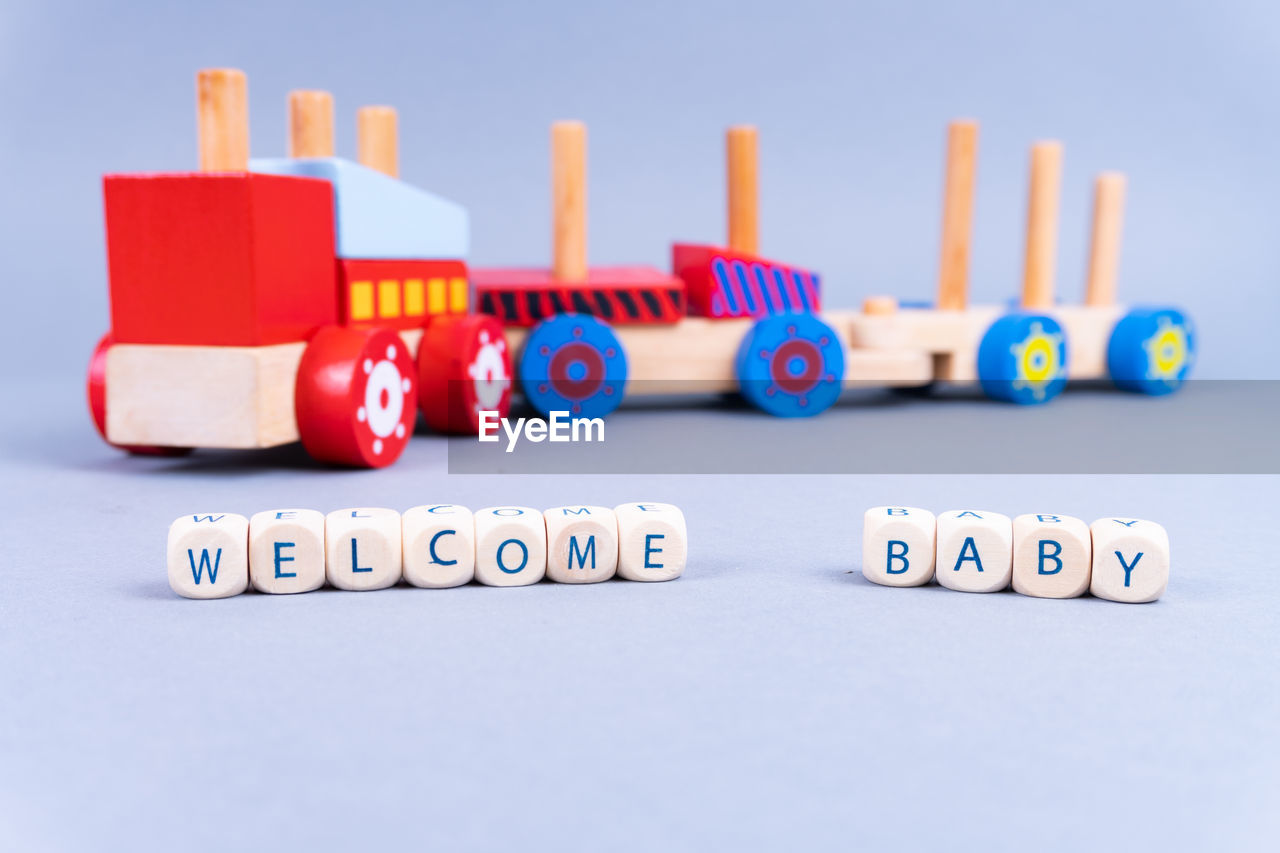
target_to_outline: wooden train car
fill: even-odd
[[[647,268],[595,269],[586,264],[585,128],[573,122],[553,127],[554,263],[551,270],[473,270],[480,307],[502,319],[512,351],[521,353],[516,371],[526,398],[543,413],[561,410],[584,416],[606,416],[628,395],[739,391],[760,409],[782,417],[812,416],[831,406],[845,389],[855,386],[929,387],[939,382],[976,383],[992,398],[1025,404],[1045,403],[1061,392],[1068,379],[1112,378],[1121,388],[1149,394],[1167,394],[1181,385],[1194,362],[1194,337],[1188,317],[1173,307],[1121,308],[1114,301],[1125,183],[1122,175],[1110,173],[1097,178],[1088,286],[1084,305],[1064,305],[1054,300],[1054,269],[1062,149],[1058,142],[1043,142],[1033,146],[1023,293],[1018,307],[968,306],[968,265],[978,127],[972,120],[952,123],[948,138],[940,279],[936,303],[903,308],[890,296],[867,297],[861,311],[823,310],[819,275],[758,256],[756,131],[749,127],[730,128],[727,139],[729,246],[675,244],[670,274]]]
[[[238,70],[209,70],[198,75],[201,172],[173,174],[109,175],[104,178],[112,324],[90,361],[88,392],[94,423],[107,441],[139,453],[174,453],[193,447],[233,448],[268,447],[301,440],[310,454],[324,461],[377,468],[396,461],[414,429],[418,409],[437,429],[474,430],[478,410],[507,410],[512,370],[500,324],[471,312],[467,256],[469,224],[464,208],[398,181],[395,112],[383,106],[360,110],[360,164],[333,157],[332,98],[324,92],[293,92],[290,98],[291,158],[249,160],[246,80]]]
[[[586,128],[573,121],[552,126],[553,260],[550,269],[468,269],[468,216],[462,207],[400,182],[395,111],[381,106],[359,111],[359,163],[333,157],[332,97],[305,90],[290,95],[290,158],[249,160],[246,78],[235,70],[210,70],[198,74],[200,172],[104,177],[112,329],[98,344],[89,369],[88,396],[95,425],[108,442],[137,453],[176,453],[191,448],[267,447],[300,440],[314,458],[339,464],[379,467],[396,461],[414,430],[417,410],[438,431],[476,434],[480,411],[508,412],[515,384],[535,410],[604,417],[630,395],[738,392],[767,413],[785,417],[816,416],[852,386],[925,388],[939,382],[976,382],[993,398],[1027,404],[1048,402],[1071,380],[1110,377],[1122,388],[1149,394],[1169,393],[1181,385],[1194,362],[1194,336],[1188,318],[1174,307],[1120,308],[1114,298],[1124,194],[1124,177],[1107,173],[1097,179],[1088,286],[1083,305],[1059,304],[1053,290],[1062,146],[1044,142],[1033,147],[1023,293],[1018,307],[968,306],[968,267],[977,143],[976,123],[954,122],[948,136],[940,276],[936,302],[908,307],[887,296],[868,297],[859,311],[824,308],[820,275],[758,255],[757,136],[753,127],[731,127],[727,140],[729,241],[726,247],[676,243],[670,269],[587,266]]]

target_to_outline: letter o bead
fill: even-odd
[[[249,523],[249,567],[251,584],[257,591],[273,594],[287,594],[307,592],[320,588],[326,580],[325,555],[325,515],[313,509],[279,509],[260,512],[252,516]]]
[[[674,505],[658,503],[627,503],[613,508],[617,519],[619,551],[617,575],[625,579],[636,581],[668,581],[680,576],[687,561],[687,529],[685,519],[680,509]]]
[[[934,578],[936,549],[936,519],[932,512],[920,508],[883,506],[868,509],[864,515],[862,561],[862,573],[866,579],[878,584],[899,587],[917,586],[926,584]]]
[[[1093,549],[1091,592],[1096,597],[1124,603],[1144,603],[1158,600],[1167,588],[1170,566],[1170,550],[1168,534],[1162,526],[1150,521],[1122,518],[1105,518],[1095,521],[1090,527]]]
[[[174,592],[186,598],[211,599],[230,597],[244,592],[248,586],[248,519],[241,515],[226,513],[208,513],[181,516],[170,525],[167,541],[167,563],[169,583]]]
[[[616,514],[609,508],[593,506],[568,506],[549,509],[544,512],[547,535],[547,577],[553,581],[563,583],[593,583],[608,580],[615,575],[618,559],[618,530]]]
[[[401,516],[394,510],[383,508],[348,508],[329,513],[326,517],[326,573],[331,585],[342,590],[360,591],[382,589],[396,585],[402,576],[402,549]]]
[[[475,513],[475,579],[481,583],[492,586],[520,586],[534,584],[542,580],[546,572],[546,528],[542,512],[527,507],[505,506],[482,509]]]
[[[475,526],[472,512],[466,507],[449,504],[435,504],[413,507],[405,512],[402,519],[403,541],[403,564],[404,578],[412,585],[423,588],[446,588],[465,584],[473,580],[475,561]]]
[[[1012,584],[1014,591],[1024,595],[1046,598],[1070,598],[1080,596],[1089,589],[1091,573],[1091,541],[1088,525],[1078,518],[1048,514],[1024,514],[1013,520],[1013,565]]]

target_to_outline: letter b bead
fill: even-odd
[[[1089,589],[1091,572],[1091,540],[1088,526],[1080,519],[1067,516],[1048,514],[1025,514],[1015,518],[1013,524],[1013,590],[1024,595],[1046,598],[1070,598],[1080,596]]]
[[[878,584],[900,587],[920,586],[933,579],[935,572],[936,519],[933,513],[920,508],[881,506],[867,510],[864,516],[862,561],[862,574],[869,580]]]

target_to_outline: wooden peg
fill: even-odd
[[[289,154],[295,158],[321,158],[334,156],[333,99],[331,93],[315,90],[295,90],[289,94]]]
[[[741,125],[729,128],[726,136],[727,152],[728,206],[728,245],[734,251],[753,255],[758,254],[758,131],[754,126]]]
[[[1086,304],[1092,306],[1106,306],[1114,304],[1115,300],[1125,201],[1126,179],[1122,173],[1110,172],[1100,174],[1095,181],[1095,188],[1090,255],[1086,295]]]
[[[585,281],[587,277],[586,170],[586,129],[584,123],[573,121],[561,121],[553,124],[551,133],[553,200],[553,277],[562,281]]]
[[[885,316],[894,314],[898,311],[899,305],[897,299],[891,296],[885,296],[881,295],[867,297],[863,303],[863,314],[870,316]]]
[[[386,106],[369,106],[358,109],[357,120],[358,125],[357,158],[361,164],[393,177],[398,177],[398,121],[396,109]]]
[[[967,297],[977,150],[978,124],[972,120],[958,120],[949,124],[943,209],[942,239],[937,308],[945,310],[963,310],[967,304]]]
[[[199,167],[203,171],[244,171],[248,169],[249,151],[249,133],[247,103],[247,81],[244,72],[234,69],[203,69],[197,75]]]
[[[1063,150],[1061,144],[1055,141],[1038,142],[1032,147],[1030,185],[1022,306],[1028,308],[1048,308],[1054,304],[1054,279]]]

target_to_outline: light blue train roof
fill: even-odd
[[[465,208],[377,171],[341,158],[251,159],[249,169],[253,172],[324,179],[334,185],[337,257],[353,259],[465,259],[469,250],[469,217]]]

